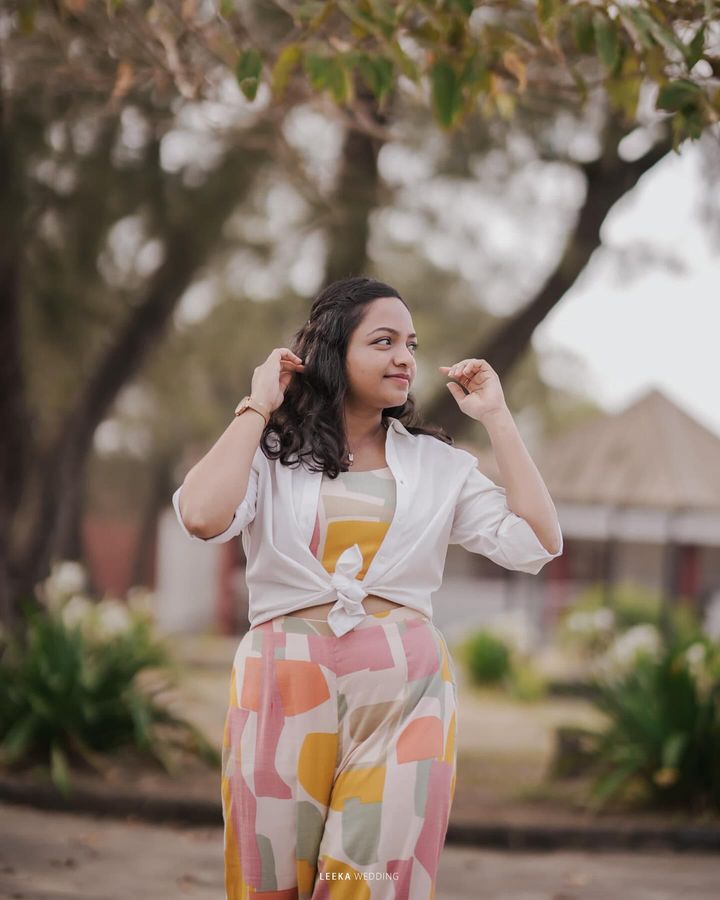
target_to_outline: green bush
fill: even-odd
[[[510,651],[505,642],[489,631],[481,630],[474,634],[468,641],[465,651],[465,655],[471,678],[474,682],[481,684],[491,684],[501,681],[510,669],[511,656]]]
[[[704,639],[688,647],[664,648],[658,657],[640,653],[631,669],[614,678],[595,678],[597,696],[594,702],[608,718],[607,728],[598,734],[595,756],[598,772],[591,789],[591,804],[598,808],[612,797],[620,796],[632,786],[639,786],[653,805],[690,808],[694,811],[720,810],[720,653],[716,645]]]
[[[509,670],[504,679],[504,684],[510,696],[517,700],[524,701],[536,701],[546,696],[548,687],[547,681],[528,658],[513,658]]]
[[[199,754],[208,764],[219,765],[219,753],[192,724],[174,714],[156,698],[172,683],[173,667],[166,649],[153,637],[150,622],[140,616],[131,616],[123,629],[108,632],[88,627],[85,621],[71,624],[61,610],[26,611],[26,624],[21,638],[8,639],[0,660],[0,762],[7,766],[49,765],[51,777],[58,789],[67,794],[71,788],[70,771],[74,765],[90,765],[102,772],[107,757],[124,748],[135,748],[171,772],[176,770],[171,750],[182,748]],[[143,676],[155,676],[155,687],[142,684]]]

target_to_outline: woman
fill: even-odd
[[[276,898],[432,898],[455,788],[457,719],[455,669],[444,638],[432,621],[431,595],[440,586],[448,543],[457,543],[508,568],[534,573],[563,550],[555,507],[509,413],[497,375],[485,360],[467,359],[439,369],[462,412],[487,427],[506,489],[480,474],[475,456],[452,445],[452,439],[440,429],[413,425],[417,342],[409,309],[396,290],[381,282],[358,276],[337,281],[321,292],[290,348],[275,348],[253,374],[250,394],[238,404],[237,415],[207,454],[193,467],[172,499],[179,520],[188,537],[217,543],[241,534],[247,561],[250,630],[241,638],[233,666],[224,741],[222,792],[225,827],[225,875],[228,900],[256,893]]]

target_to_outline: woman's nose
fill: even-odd
[[[397,357],[396,358],[396,363],[402,362],[403,363],[408,363],[412,366],[414,364],[415,358],[410,350],[406,348],[404,353]]]

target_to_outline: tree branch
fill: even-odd
[[[634,187],[641,176],[651,168],[672,149],[671,137],[666,136],[642,157],[632,162],[625,162],[618,157],[617,148],[620,138],[615,128],[610,128],[607,133],[602,155],[599,159],[582,166],[587,182],[586,196],[574,229],[566,242],[565,249],[555,268],[532,301],[509,321],[499,327],[498,331],[484,344],[471,346],[459,353],[458,358],[487,358],[502,379],[527,349],[534,331],[572,286],[584,269],[601,242],[600,231],[607,214],[617,201]],[[444,389],[428,404],[425,418],[440,425],[452,434],[461,433],[467,429],[468,419]]]

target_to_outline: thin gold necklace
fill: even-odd
[[[348,451],[349,463],[350,466],[352,466],[354,461],[354,455],[352,452]],[[384,432],[384,430],[383,426],[381,421],[380,430]]]

